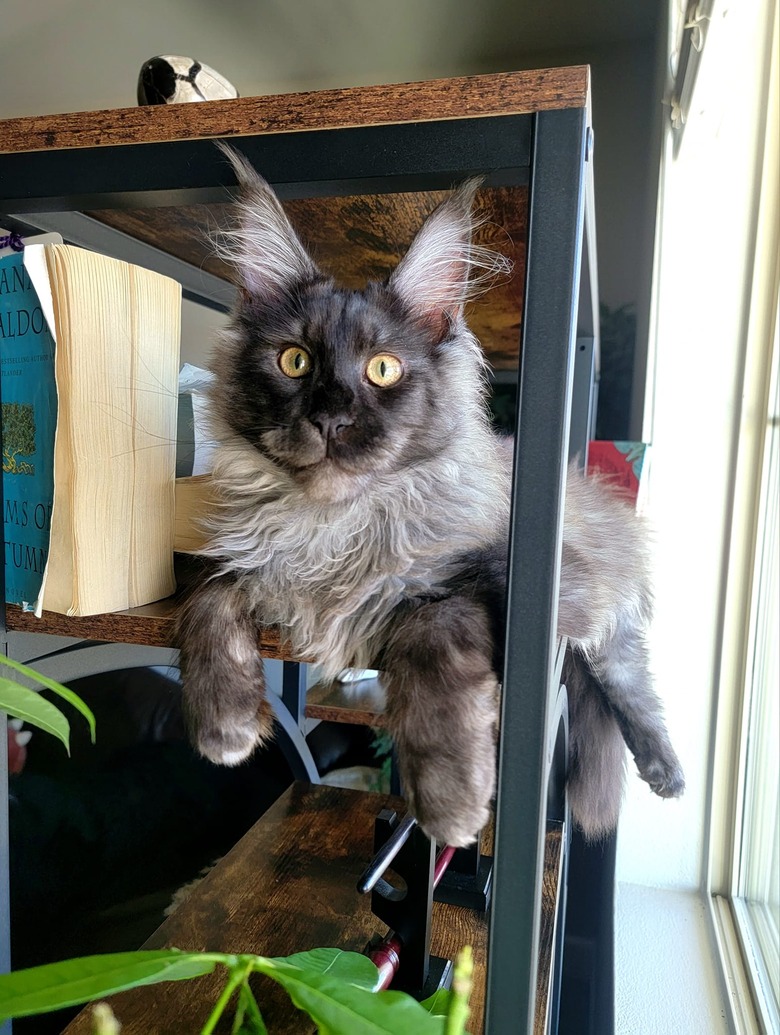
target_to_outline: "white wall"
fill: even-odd
[[[716,2],[689,119],[676,157],[668,135],[662,170],[662,208],[659,222],[653,318],[655,353],[648,383],[650,406],[646,434],[652,445],[648,505],[655,531],[656,617],[653,640],[658,686],[666,704],[670,730],[686,771],[687,789],[680,802],[656,800],[638,780],[631,780],[619,836],[618,875],[620,880],[679,889],[701,887],[704,876],[713,727],[720,688],[726,586],[730,568],[732,497],[739,430],[744,418],[743,389],[762,151],[769,41],[759,0],[738,6]]]
[[[181,363],[190,363],[196,366],[208,368],[211,352],[217,331],[227,326],[228,319],[226,315],[216,311],[191,302],[185,299],[182,305],[181,348]]]

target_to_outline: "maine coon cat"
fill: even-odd
[[[220,443],[214,470],[220,505],[207,553],[217,567],[180,608],[177,633],[190,734],[201,753],[219,764],[239,764],[271,733],[272,712],[264,697],[262,664],[256,648],[258,625],[279,625],[299,654],[316,659],[331,677],[347,666],[381,667],[387,694],[387,719],[397,749],[404,794],[423,828],[441,843],[468,844],[487,821],[494,785],[511,471],[510,449],[488,426],[483,352],[464,321],[464,304],[494,267],[495,257],[472,246],[474,180],[459,187],[426,221],[387,283],[369,283],[363,291],[342,290],[318,268],[300,241],[271,188],[236,154],[227,149],[241,186],[237,225],[226,234],[226,254],[235,266],[241,293],[230,326],[215,350],[213,404]],[[615,826],[623,788],[625,740],[645,781],[663,798],[682,793],[683,777],[651,685],[644,638],[651,607],[644,534],[631,509],[599,483],[572,472],[568,483],[558,630],[570,638],[565,675],[570,697],[569,795],[574,818],[588,837],[598,837]]]

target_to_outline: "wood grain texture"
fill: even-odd
[[[176,598],[169,598],[158,602],[121,612],[83,617],[75,617],[44,611],[40,619],[14,605],[6,604],[6,626],[9,631],[48,634],[88,640],[167,647],[175,647],[173,640],[173,623]],[[294,655],[287,641],[282,639],[277,629],[269,627],[259,630],[258,648],[262,656],[272,659],[304,661],[308,660]]]
[[[542,890],[542,907],[541,911],[534,1028],[534,1035],[546,1035],[548,1010],[550,1003],[551,982],[553,974],[557,916],[562,874],[563,852],[563,824],[550,822],[546,832]]]
[[[385,935],[387,928],[370,913],[370,896],[357,895],[355,883],[372,854],[373,824],[376,813],[386,805],[404,811],[403,801],[389,796],[295,783],[199,885],[173,915],[146,941],[145,948],[172,946],[186,949],[282,955],[319,946],[336,946],[361,952],[373,934]],[[126,1035],[197,1032],[203,1024],[225,978],[217,973],[200,979],[126,992],[110,999]],[[469,911],[436,904],[434,911],[434,952],[448,955],[467,942],[474,947],[475,965],[474,1021],[468,1030],[481,1035],[486,936],[486,920]],[[270,1035],[299,1035],[315,1031],[315,1026],[292,1007],[283,991],[263,977],[253,983]],[[86,1010],[66,1030],[66,1035],[85,1035],[90,1029]],[[226,1023],[217,1032],[230,1031]]]
[[[348,289],[361,289],[368,280],[385,280],[403,256],[423,222],[448,192],[432,191],[362,196],[299,199],[283,203],[286,212],[321,268]],[[514,262],[513,275],[498,282],[470,306],[467,315],[469,325],[482,344],[492,365],[498,369],[516,368],[518,359],[527,234],[528,190],[524,187],[484,188],[477,193],[475,210],[480,223],[474,243],[502,253]],[[226,280],[232,280],[232,270],[217,257],[210,239],[218,228],[228,227],[235,215],[232,204],[167,207],[138,210],[92,210],[87,215]]]
[[[589,75],[587,66],[568,67],[436,80],[422,82],[328,90],[197,103],[153,106],[17,118],[0,122],[0,153],[47,150],[54,148],[75,148],[299,131],[525,113],[546,110],[584,107],[587,102]]]

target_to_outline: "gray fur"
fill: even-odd
[[[217,347],[214,398],[220,445],[214,464],[220,506],[207,551],[218,570],[185,605],[178,621],[186,701],[193,738],[204,756],[234,765],[267,736],[269,719],[254,644],[258,624],[279,625],[300,655],[316,658],[330,677],[345,667],[382,664],[388,696],[387,712],[409,804],[427,831],[444,843],[467,844],[485,822],[494,788],[495,744],[503,630],[504,561],[509,527],[510,453],[486,422],[483,353],[463,319],[463,303],[474,290],[469,271],[491,265],[471,244],[474,180],[460,188],[428,219],[387,285],[369,284],[363,292],[344,292],[320,272],[302,248],[270,188],[243,163],[234,163],[243,188],[239,224],[227,247],[245,288],[231,326]],[[559,630],[571,638],[568,665],[572,703],[571,799],[575,820],[594,838],[615,825],[623,783],[623,737],[635,754],[640,773],[664,797],[682,792],[682,774],[665,732],[648,672],[644,636],[651,609],[643,535],[631,510],[600,484],[572,473],[567,491]],[[376,389],[363,374],[368,357],[387,352],[402,360],[405,375],[396,387]],[[290,343],[306,349],[313,367],[305,378],[290,379],[279,370],[278,356]]]

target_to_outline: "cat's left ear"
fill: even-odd
[[[390,278],[389,286],[402,300],[408,310],[424,324],[437,342],[445,338],[453,325],[462,319],[465,303],[487,288],[498,274],[506,274],[511,271],[511,260],[472,243],[476,223],[473,211],[475,194],[482,181],[475,177],[465,182],[433,211],[415,237],[407,253]]]
[[[220,233],[217,242],[218,253],[235,268],[241,285],[253,296],[272,303],[283,296],[298,282],[312,279],[319,275],[319,270],[297,235],[272,188],[236,150],[218,141],[218,146],[233,166],[240,188],[237,225]]]

